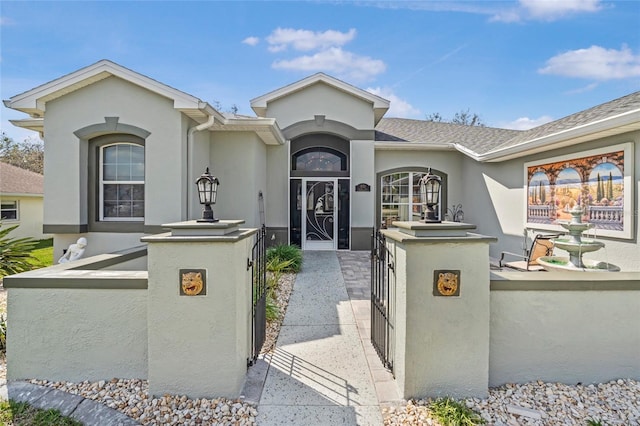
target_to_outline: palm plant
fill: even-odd
[[[31,238],[10,238],[8,234],[20,225],[15,225],[4,229],[0,228],[0,277],[15,274],[33,269],[31,262],[33,259],[31,252],[39,242]]]

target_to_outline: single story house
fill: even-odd
[[[640,150],[640,91],[526,131],[521,131],[386,117],[390,101],[320,72],[250,100],[255,117],[221,113],[206,102],[106,59],[4,100],[6,106],[30,115],[12,124],[42,133],[45,141],[44,231],[55,235],[55,256],[82,235],[88,239],[87,256],[137,245],[143,235],[162,232],[162,224],[198,218],[202,214],[194,183],[207,167],[221,181],[214,216],[224,219],[243,219],[250,228],[266,225],[269,241],[298,244],[305,250],[369,250],[372,230],[399,220],[416,220],[421,216],[418,180],[429,170],[442,178],[442,201],[438,209],[441,219],[455,206],[464,210],[464,222],[476,224],[478,232],[499,238],[491,248],[491,255],[498,258],[501,251],[522,251],[524,229],[560,230],[557,221],[570,219],[569,210],[576,205],[584,206],[584,220],[595,224],[590,233],[606,242],[606,249],[588,255],[619,265],[624,270],[640,270],[640,235],[638,229],[638,206]]]
[[[51,236],[43,233],[43,176],[39,174],[4,162],[0,162],[0,217],[2,228],[20,225],[9,234],[9,238],[22,238],[29,237],[37,239],[49,238]]]

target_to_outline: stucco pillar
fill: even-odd
[[[247,269],[247,261],[250,256],[256,229],[242,229],[238,226],[245,222],[237,220],[214,223],[185,222],[162,225],[171,232],[141,238],[148,243],[148,377],[150,395],[172,394],[186,395],[192,398],[223,396],[233,398],[239,396],[245,377],[251,342],[251,271]]]
[[[488,391],[490,298],[489,277],[489,243],[497,239],[467,232],[475,225],[450,222],[431,224],[415,222],[393,222],[399,230],[383,230],[388,248],[394,256],[396,289],[393,325],[395,332],[394,371],[402,398],[449,396],[456,397],[485,397]]]

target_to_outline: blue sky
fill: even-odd
[[[467,109],[480,115],[485,125],[525,129],[640,90],[640,1],[561,0],[555,1],[536,0],[459,2],[419,1],[214,2],[94,1],[4,1],[0,2],[0,60],[2,100],[106,58],[214,104],[218,102],[224,112],[236,104],[239,113],[253,115],[249,105],[251,99],[320,71],[392,100],[388,117],[422,118],[436,111],[446,118]],[[36,134],[13,127],[7,120],[27,116],[2,107],[1,128],[17,141]]]

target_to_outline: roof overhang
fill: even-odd
[[[200,99],[124,67],[108,60],[102,60],[93,64],[10,98],[3,103],[6,107],[24,112],[35,118],[43,116],[46,109],[46,103],[109,77],[114,76],[130,82],[157,94],[172,100],[175,108],[191,116],[193,114],[194,118],[204,116],[203,110],[214,109]]]
[[[403,151],[407,150],[412,151],[432,151],[455,150],[455,144],[449,143],[430,143],[408,142],[389,142],[381,141],[374,143],[374,149],[382,151],[387,150],[399,150]]]
[[[251,107],[259,117],[266,117],[268,103],[287,96],[315,84],[322,83],[328,85],[371,104],[374,111],[375,123],[377,124],[387,111],[390,105],[389,101],[383,98],[322,73],[318,73],[253,99],[250,102]]]
[[[21,128],[34,131],[39,132],[42,137],[44,130],[44,122],[43,118],[29,118],[27,119],[19,119],[9,120],[10,123],[15,126]]]
[[[640,130],[640,108],[590,123],[522,142],[516,145],[501,148],[479,155],[457,144],[455,148],[480,162],[497,162],[504,161],[581,143],[630,132]]]
[[[254,132],[266,145],[283,145],[286,141],[286,139],[274,118],[247,118],[243,117],[241,118],[223,118],[223,120],[218,121],[211,127],[211,131],[251,132]]]

